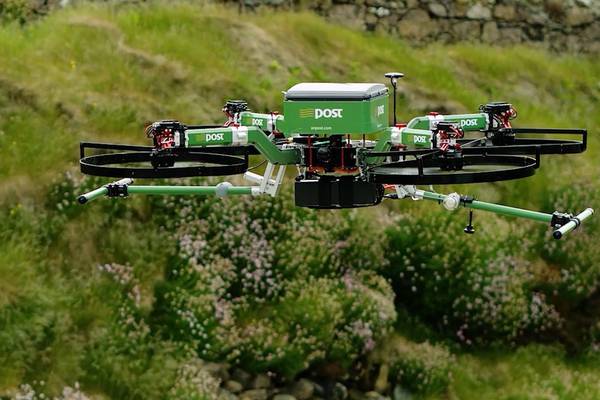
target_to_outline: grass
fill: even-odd
[[[597,379],[598,365],[595,361],[569,359],[560,348],[537,345],[531,345],[519,349],[511,354],[492,352],[460,356],[453,370],[454,382],[450,391],[449,398],[466,400],[483,398],[506,399],[561,399],[565,400],[594,399],[600,395],[600,386]]]
[[[143,290],[149,294],[160,279],[167,252],[161,244],[160,232],[151,230],[151,212],[141,201],[126,209],[93,204],[64,218],[44,202],[50,182],[77,168],[77,143],[83,139],[144,143],[143,126],[151,120],[174,118],[190,123],[221,122],[220,108],[227,98],[245,98],[256,111],[281,109],[281,91],[300,81],[383,81],[382,73],[392,70],[404,71],[398,115],[405,120],[428,111],[461,112],[476,111],[479,104],[494,100],[512,101],[520,112],[519,124],[564,127],[587,127],[591,133],[589,152],[560,163],[558,157],[545,158],[539,176],[523,181],[467,188],[482,198],[535,208],[543,205],[547,189],[556,180],[599,183],[598,139],[593,136],[600,126],[600,63],[592,56],[558,55],[527,47],[499,48],[469,44],[414,49],[390,37],[350,31],[307,13],[249,14],[239,19],[235,10],[186,2],[150,2],[135,6],[88,5],[65,9],[23,27],[8,24],[0,27],[0,196],[3,211],[0,234],[0,394],[9,392],[22,382],[44,379],[50,392],[56,393],[62,386],[87,378],[82,356],[90,342],[108,326],[117,296],[95,269],[96,264],[111,262],[130,263],[139,273]],[[520,399],[531,398],[591,399],[600,397],[600,388],[594,378],[600,371],[600,363],[590,360],[571,360],[557,347],[533,346],[513,352],[459,353],[448,397],[457,399],[484,398]],[[89,385],[99,395],[115,392],[98,382]],[[432,207],[420,204],[411,207]]]

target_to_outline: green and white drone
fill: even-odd
[[[388,88],[381,83],[299,83],[284,93],[283,114],[250,112],[247,103],[240,100],[228,101],[223,109],[228,119],[222,126],[185,125],[175,120],[156,121],[145,130],[153,146],[140,146],[82,142],[80,146],[80,163],[82,174],[123,178],[80,196],[78,201],[82,204],[101,196],[124,197],[134,194],[183,195],[214,195],[222,197],[230,195],[276,196],[288,165],[296,165],[298,173],[295,179],[295,202],[297,206],[324,209],[360,207],[377,205],[384,199],[434,200],[449,210],[465,207],[471,209],[466,233],[473,233],[472,210],[482,210],[549,223],[557,240],[594,213],[590,207],[576,216],[559,212],[543,213],[479,201],[456,193],[446,195],[419,189],[419,185],[480,183],[523,178],[533,175],[540,164],[541,155],[579,153],[586,151],[587,130],[578,129],[513,128],[511,122],[517,114],[511,103],[495,102],[481,106],[477,114],[443,115],[433,112],[402,124],[396,122],[396,92],[401,73],[387,73],[393,88],[393,125],[389,125]],[[133,179],[144,178],[153,179],[224,175],[242,174],[251,185],[238,187],[226,182],[211,186],[163,186],[133,185]],[[250,172],[248,165],[249,155],[264,156],[266,167],[263,175]],[[94,154],[86,154],[87,149],[95,149]]]

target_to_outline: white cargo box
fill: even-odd
[[[377,83],[300,83],[289,89],[285,94],[285,100],[366,100],[383,95],[387,94],[388,90],[385,85]]]

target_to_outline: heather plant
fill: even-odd
[[[108,394],[116,398],[140,399],[161,398],[173,385],[179,367],[188,355],[188,349],[166,341],[159,341],[152,333],[146,321],[146,316],[141,304],[144,300],[141,297],[138,280],[131,265],[107,264],[98,267],[100,273],[106,276],[107,281],[103,291],[107,296],[116,297],[118,306],[109,324],[91,340],[86,349],[84,362],[85,368],[84,384],[99,385],[109,388]]]
[[[20,385],[18,390],[14,395],[14,400],[51,400],[49,399],[58,400],[90,400],[90,398],[82,391],[78,382],[76,382],[73,387],[65,385],[59,397],[53,397],[44,393],[42,390],[29,384],[24,384]],[[40,386],[44,387],[44,382],[34,382]]]
[[[440,392],[446,389],[450,382],[451,378],[450,368],[452,360],[450,353],[443,347],[432,345],[426,342],[417,344],[407,342],[397,345],[396,352],[398,358],[390,367],[391,376],[393,380],[412,391],[420,393],[431,393]]]
[[[285,294],[276,305],[254,311],[246,310],[242,315],[244,319],[243,337],[249,338],[241,343],[239,362],[255,370],[274,370],[286,376],[291,376],[319,362],[326,362],[346,369],[359,357],[373,350],[376,342],[387,332],[395,316],[392,300],[393,296],[389,289],[379,292],[365,285],[359,276],[347,276],[342,279],[310,277],[306,280],[295,280],[289,283]],[[381,280],[380,276],[368,278],[363,276],[365,280],[374,279]]]
[[[386,281],[372,272],[384,265],[382,241],[361,245],[365,237],[373,237],[373,226],[355,213],[314,212],[293,207],[289,193],[284,193],[280,198],[236,199],[167,199],[162,202],[163,215],[172,215],[179,223],[171,228],[179,248],[167,270],[167,281],[157,291],[156,323],[169,335],[181,341],[197,344],[200,358],[232,361],[252,371],[271,371],[290,377],[318,362],[327,361],[346,367],[374,346],[394,321],[393,295]]]
[[[221,381],[211,375],[204,366],[204,362],[198,358],[193,358],[182,364],[177,373],[175,383],[168,393],[165,399],[172,400],[225,400],[226,398],[219,395]]]
[[[512,342],[526,334],[543,332],[557,327],[560,323],[559,315],[543,293],[535,290],[536,281],[526,257],[532,243],[524,231],[527,225],[517,228],[513,225],[509,226],[500,218],[481,227],[475,236],[449,237],[440,232],[460,232],[463,221],[450,214],[429,211],[425,214],[399,215],[387,232],[390,245],[390,267],[384,273],[392,280],[398,302],[437,327],[443,332],[451,332],[460,342],[468,345],[493,341]],[[518,241],[512,240],[515,236],[524,238]]]
[[[389,369],[389,378],[392,383],[397,384],[414,393],[429,394],[443,392],[448,386],[452,380],[451,368],[454,358],[447,348],[439,344],[432,344],[428,342],[419,343],[410,341],[400,335],[391,335],[384,344],[378,347],[370,359],[375,362],[387,365]]]

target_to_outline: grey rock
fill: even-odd
[[[592,23],[595,19],[594,15],[584,8],[577,7],[575,8],[571,8],[567,11],[565,20],[567,25],[574,26],[578,26],[587,24]]]
[[[367,16],[365,18],[365,22],[368,24],[375,24],[378,22],[378,18],[373,14],[367,14]]]
[[[364,23],[363,19],[357,15],[358,13],[358,7],[353,4],[340,4],[332,7],[329,13],[329,19],[335,22],[353,29],[357,29],[358,30],[362,28]]]
[[[498,4],[494,9],[493,15],[497,19],[508,21],[514,21],[517,17],[517,12],[515,4]]]
[[[310,381],[306,379],[300,379],[300,380],[292,384],[289,390],[290,394],[299,400],[308,400],[313,396],[314,392],[314,384]]]
[[[264,374],[259,374],[252,380],[251,387],[253,389],[265,389],[270,387],[271,385],[271,379],[268,375]]]
[[[467,20],[465,21],[461,21],[454,24],[454,34],[456,39],[466,41],[470,40],[472,41],[480,37],[480,21],[471,21]]]
[[[385,400],[386,398],[386,397],[377,392],[373,391],[372,391],[365,393],[365,400]]]
[[[244,387],[241,383],[234,380],[229,380],[224,383],[223,387],[230,392],[236,394],[241,392],[244,388]]]
[[[526,22],[530,24],[539,25],[545,25],[549,22],[549,18],[548,14],[544,11],[540,10],[541,11],[533,11],[528,13],[525,17]]]
[[[342,384],[340,383],[336,383],[333,388],[332,390],[331,399],[334,400],[346,400],[348,397],[348,391],[346,387]]]
[[[430,3],[428,6],[429,12],[435,16],[440,17],[446,17],[448,16],[448,12],[446,8],[443,4],[439,3],[435,2],[437,3]]]
[[[236,381],[240,383],[244,388],[249,388],[252,377],[250,374],[243,370],[238,368],[237,368],[232,371],[231,378]]]
[[[498,40],[500,35],[499,30],[497,25],[495,21],[490,21],[488,22],[487,22],[483,25],[481,38],[484,42],[489,43],[493,43],[497,41]]]
[[[586,44],[590,45],[597,44],[595,45],[600,45],[600,24],[596,23],[591,25],[584,30],[580,36],[582,38],[586,41]]]
[[[390,15],[390,10],[386,8],[382,7],[378,7],[380,8],[377,8],[375,14],[380,18],[382,18]]]
[[[349,389],[348,394],[349,400],[365,400],[366,398],[365,394],[355,389]]]
[[[230,392],[227,390],[221,389],[219,393],[219,399],[222,400],[238,400],[238,397],[234,394]]]
[[[324,387],[319,384],[314,382],[312,382],[314,389],[314,396],[324,397],[325,393]]]
[[[374,390],[379,393],[384,393],[387,389],[389,385],[389,365],[384,363],[380,366],[378,374],[374,386]]]
[[[459,1],[451,2],[451,7],[449,8],[449,12],[450,16],[462,18],[466,17],[466,14],[470,6],[470,1],[466,1],[462,0],[464,1]]]
[[[431,19],[426,11],[420,9],[416,9],[408,12],[398,24],[398,31],[401,36],[405,38],[420,41],[429,35],[437,29],[435,24]]]
[[[239,397],[240,400],[267,400],[268,396],[267,390],[265,389],[251,389],[253,390],[248,390],[241,393]]]
[[[392,398],[394,400],[411,400],[414,398],[413,397],[410,392],[409,392],[404,389],[399,385],[398,385],[394,388]]]
[[[522,42],[523,33],[521,29],[517,28],[505,28],[500,30],[500,39],[502,43],[509,44],[516,44]]]
[[[485,6],[480,3],[477,3],[470,8],[469,8],[466,14],[467,18],[471,19],[480,20],[490,20],[492,16],[492,12],[490,8]]]
[[[289,394],[277,394],[271,399],[274,400],[295,400],[297,399],[293,396]]]
[[[228,370],[230,366],[228,364],[224,364],[208,362],[203,365],[203,368],[209,372],[212,376],[221,380],[221,381],[225,381],[229,379],[229,374]]]

